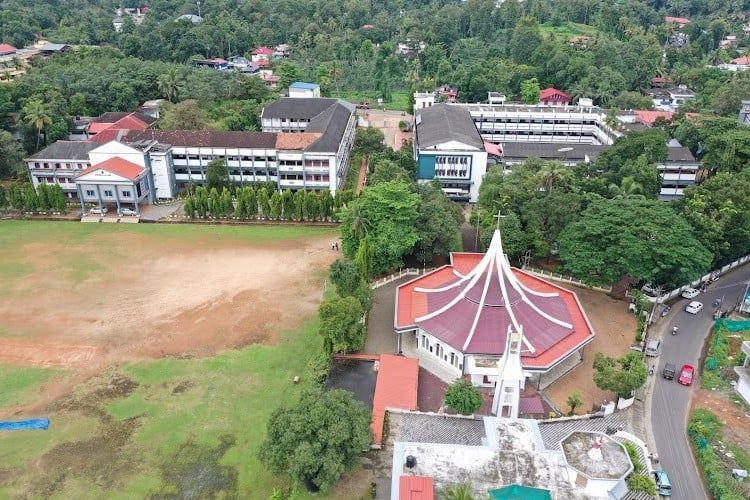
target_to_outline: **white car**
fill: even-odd
[[[137,214],[133,209],[127,208],[121,208],[119,212],[120,216],[136,216]]]
[[[109,210],[105,207],[94,207],[90,209],[89,213],[93,215],[105,215],[108,211]]]
[[[691,288],[687,288],[682,292],[681,296],[684,298],[688,299],[692,299],[699,295],[700,291],[697,289]]]
[[[703,303],[702,303],[698,301],[692,301],[687,305],[685,311],[691,314],[696,314],[701,311],[703,307]]]

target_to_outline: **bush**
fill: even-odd
[[[717,416],[705,409],[697,409],[691,416],[688,431],[695,453],[698,464],[703,473],[708,488],[714,497],[723,500],[745,499],[742,489],[742,485],[730,476],[728,467],[714,450],[715,443],[721,439],[721,423]]]
[[[462,414],[471,414],[481,408],[483,401],[480,391],[472,385],[471,381],[464,379],[460,379],[449,386],[445,396],[445,402],[449,407]]]
[[[323,385],[326,383],[327,377],[330,371],[331,363],[331,356],[325,352],[320,352],[308,361],[307,368],[310,377],[316,384]]]
[[[629,490],[634,491],[638,491],[647,493],[649,495],[654,496],[656,493],[656,486],[654,480],[649,477],[639,474],[631,473],[626,480]]]

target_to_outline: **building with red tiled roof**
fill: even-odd
[[[417,398],[419,363],[418,359],[401,356],[382,354],[379,360],[378,374],[373,401],[373,412],[371,424],[374,438],[374,444],[377,448],[382,445],[385,415],[386,408],[409,410],[417,410]]]
[[[678,17],[666,16],[664,19],[666,24],[676,24],[681,28],[690,23],[691,21],[690,19]]]
[[[522,332],[521,363],[526,376],[541,377],[568,359],[573,361],[581,356],[582,348],[594,339],[594,331],[575,293],[528,273],[510,266],[502,249],[500,232],[496,230],[487,253],[452,253],[449,264],[398,287],[394,324],[400,343],[409,342],[419,356],[436,361],[456,377],[469,376],[476,386],[493,386],[498,379],[498,362],[505,354],[507,338],[513,332]]]
[[[540,91],[540,103],[546,105],[558,106],[567,105],[572,101],[571,97],[565,93],[559,90],[550,87]]]
[[[432,477],[420,476],[410,476],[402,475],[399,479],[399,500],[434,500],[434,480]]]
[[[15,47],[11,45],[7,44],[0,44],[0,56],[5,55],[15,54],[16,53],[18,49]]]

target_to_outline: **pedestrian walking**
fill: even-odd
[[[335,242],[335,251],[338,251],[339,249],[339,247],[338,242]]]

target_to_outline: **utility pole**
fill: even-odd
[[[197,1],[198,13],[198,17],[201,17],[201,4],[200,0]]]

